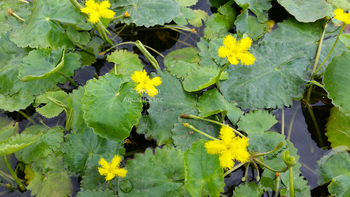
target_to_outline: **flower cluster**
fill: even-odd
[[[345,13],[343,9],[337,9],[333,12],[335,15],[335,19],[339,20],[347,24],[350,24],[350,13]]]
[[[248,138],[242,138],[238,136],[235,135],[232,128],[231,129],[228,125],[221,127],[219,139],[220,138],[222,140],[218,140],[210,141],[205,143],[205,147],[208,154],[220,154],[219,158],[221,167],[227,169],[232,168],[234,165],[234,160],[237,160],[243,163],[248,161],[250,156],[250,155],[247,149],[248,143]]]
[[[151,97],[153,97],[158,94],[158,90],[154,87],[160,85],[162,82],[160,77],[155,77],[152,79],[149,78],[149,76],[147,76],[147,72],[144,70],[142,71],[135,71],[132,75],[131,77],[132,79],[136,84],[135,90],[139,92],[140,94],[144,92],[145,92]]]
[[[85,13],[89,15],[89,19],[88,20],[95,24],[97,22],[103,17],[104,18],[108,18],[110,19],[114,17],[115,13],[114,11],[107,9],[111,6],[108,0],[100,3],[96,3],[95,0],[87,0],[85,4],[86,6],[85,8],[81,8],[81,12]]]
[[[255,58],[248,50],[250,47],[252,43],[252,39],[248,37],[244,38],[237,42],[235,38],[231,35],[229,35],[225,37],[223,42],[224,46],[221,46],[218,51],[219,57],[223,58],[227,57],[229,62],[234,65],[235,65],[239,64],[239,59],[243,65],[250,65],[254,64]]]
[[[98,170],[101,175],[105,176],[106,181],[112,180],[115,176],[121,177],[125,177],[127,173],[127,170],[122,168],[119,168],[119,163],[120,163],[122,159],[117,155],[116,154],[113,158],[111,163],[107,162],[104,158],[101,158],[99,161],[99,165],[103,166],[102,167],[98,167]]]

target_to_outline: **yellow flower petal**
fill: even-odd
[[[162,82],[160,77],[154,77],[153,80],[152,78],[150,83],[155,86],[159,86]]]
[[[220,142],[222,141],[215,140],[214,141],[210,141],[205,143],[205,147],[208,154],[219,154],[225,150],[226,148],[226,146],[222,143]]]
[[[127,173],[127,170],[122,168],[123,169],[117,169],[113,172],[119,177],[125,177]]]
[[[109,1],[104,1],[100,3],[96,3],[95,0],[87,0],[85,4],[86,7],[81,9],[81,12],[85,13],[89,15],[89,19],[87,19],[93,23],[95,23],[99,21],[101,17],[108,18],[113,18],[115,13],[114,11],[107,9],[111,6],[110,5]]]
[[[120,156],[116,155],[115,155],[112,160],[111,163],[107,162],[104,158],[101,158],[99,161],[99,165],[103,166],[102,167],[98,167],[98,170],[101,175],[105,176],[106,181],[113,179],[116,176],[126,177],[127,170],[119,168],[119,163],[120,163],[122,159]]]
[[[229,62],[234,65],[237,65],[239,62],[240,59],[243,65],[250,65],[254,63],[255,59],[253,55],[249,53],[248,49],[249,49],[252,43],[252,39],[248,37],[244,38],[237,42],[235,38],[231,35],[229,35],[224,38],[223,43],[224,45],[219,48],[218,53],[219,57],[223,58],[227,57]]]
[[[219,159],[220,163],[220,166],[225,169],[228,169],[233,167],[234,165],[234,161],[233,161],[230,153],[228,152],[224,152],[224,153],[220,155]]]
[[[135,82],[135,90],[140,93],[146,92],[150,97],[153,97],[158,94],[158,90],[154,87],[160,85],[162,82],[160,77],[156,77],[152,79],[149,78],[149,76],[147,76],[147,72],[144,70],[142,71],[136,71],[131,75],[131,79]]]
[[[255,58],[251,53],[247,52],[245,53],[240,53],[239,55],[239,59],[240,59],[242,64],[245,65],[250,65],[254,64],[255,60]]]

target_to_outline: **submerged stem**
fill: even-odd
[[[10,171],[11,174],[13,178],[18,185],[20,189],[20,190],[24,192],[26,190],[23,184],[19,179],[16,174],[13,170],[9,162],[8,161],[7,157],[8,156],[4,155],[4,159],[9,171]]]
[[[226,176],[232,172],[236,170],[241,167],[241,166],[245,164],[246,163],[240,163],[234,167],[226,172],[225,172],[223,176],[225,177]]]
[[[64,73],[60,71],[57,71],[57,73],[63,76],[69,81],[70,81],[70,82],[73,86],[77,86],[77,85],[74,81],[74,80],[69,77],[69,76]]]

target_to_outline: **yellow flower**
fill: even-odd
[[[232,35],[229,35],[225,37],[223,42],[224,46],[221,46],[218,51],[219,57],[223,58],[228,57],[228,60],[231,64],[236,65],[238,64],[240,59],[243,65],[251,65],[255,62],[255,58],[248,50],[250,47],[252,43],[252,39],[248,37],[241,39],[238,43],[236,40]]]
[[[335,19],[339,20],[347,24],[350,24],[350,15],[349,13],[345,13],[343,9],[337,9],[332,13],[335,14]]]
[[[121,161],[121,157],[120,157],[117,155],[116,154],[113,158],[111,163],[107,162],[104,158],[101,158],[99,161],[99,165],[103,166],[102,167],[98,167],[98,170],[100,174],[105,176],[106,181],[113,179],[116,176],[121,177],[125,177],[127,173],[127,170],[122,168],[119,168],[119,164]]]
[[[95,23],[99,21],[101,17],[106,18],[110,18],[110,19],[114,17],[115,13],[114,11],[107,9],[111,6],[108,0],[100,3],[96,3],[95,0],[89,0],[85,2],[86,7],[85,8],[81,8],[81,12],[85,13],[89,15],[89,19],[87,19],[93,23]]]
[[[156,77],[152,79],[149,78],[149,76],[147,76],[147,72],[144,70],[142,71],[135,71],[132,75],[131,77],[132,79],[136,84],[135,90],[141,94],[141,93],[145,92],[151,97],[153,97],[158,94],[158,90],[154,87],[160,85],[162,82],[160,77]]]
[[[210,141],[205,143],[205,147],[208,154],[220,154],[219,158],[221,167],[227,169],[232,168],[234,165],[234,160],[237,160],[243,163],[248,161],[250,156],[250,155],[247,149],[248,143],[248,138],[242,138],[240,137],[235,135],[232,128],[231,128],[227,125],[227,127],[223,126],[220,131],[220,141],[218,140]]]

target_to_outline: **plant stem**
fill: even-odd
[[[33,124],[35,124],[33,125],[37,124],[35,121],[22,111],[20,109],[18,112]]]
[[[74,81],[74,80],[69,77],[69,76],[64,73],[60,71],[57,71],[57,73],[63,76],[69,81],[70,81],[70,82],[73,86],[77,86],[77,85]]]
[[[29,4],[29,2],[25,0],[17,0],[24,3]]]
[[[248,180],[248,172],[250,163],[246,163],[245,166],[245,173],[243,178],[242,176],[242,181],[244,182]]]
[[[260,181],[260,175],[259,168],[255,162],[253,160],[252,162],[253,164],[255,169],[256,169],[257,174],[256,179],[256,181]]]
[[[213,137],[208,134],[205,133],[197,129],[191,125],[187,123],[184,123],[184,126],[202,135],[212,140],[220,140],[218,139]]]
[[[319,42],[319,47],[318,45],[317,53],[316,55],[314,64],[312,74],[314,74],[317,67],[317,66],[321,52],[322,48],[323,41],[327,26],[328,26],[328,22],[330,21],[327,21],[324,26],[324,28],[323,32],[321,36],[321,38]]]
[[[324,89],[324,86],[318,82],[314,80],[312,80],[308,82],[312,84],[307,84],[309,85],[312,86],[310,85],[315,85],[319,87]]]
[[[276,170],[268,166],[264,163],[262,162],[258,159],[254,158],[253,160],[261,165],[274,172],[284,172],[288,170],[288,168],[286,167],[281,170]]]
[[[222,68],[221,68],[216,78],[216,85],[219,90],[220,90],[220,84],[219,84],[221,73],[227,68],[230,63],[229,62]]]
[[[24,22],[25,22],[25,20],[19,16],[10,9],[8,11],[9,15],[11,15]]]
[[[26,190],[23,184],[19,179],[16,174],[13,170],[9,162],[8,161],[7,157],[8,156],[4,155],[5,162],[13,178],[18,185],[20,189],[20,190],[24,192]]]
[[[289,172],[289,177],[290,187],[290,191],[291,197],[294,197],[294,192],[293,177],[293,172],[292,168],[294,168],[292,166],[288,166]]]
[[[284,135],[284,129],[285,131],[284,127],[285,119],[284,109],[284,105],[282,108],[282,129],[281,134]]]
[[[280,180],[280,173],[276,173],[275,177],[276,175],[276,186],[275,190],[276,194],[275,192],[275,197],[278,197],[279,184]]]
[[[339,39],[339,37],[344,29],[346,25],[347,24],[343,24],[343,25],[340,31],[337,36],[336,40],[333,45],[333,46],[328,54],[324,60],[315,72],[315,73],[312,74],[314,75],[318,74],[317,73],[322,67],[331,54],[337,43]]]
[[[216,124],[223,126],[227,126],[226,125],[220,122],[213,120],[199,117],[194,115],[186,114],[181,114],[180,117],[183,118],[189,118],[202,120]],[[233,129],[234,132],[243,138],[246,138],[246,136],[245,136],[236,130],[231,127],[229,128]]]
[[[109,21],[111,22],[117,19],[124,18],[125,17],[123,13],[122,15],[120,15],[116,17],[115,17]]]
[[[245,164],[246,163],[240,163],[234,167],[226,172],[225,172],[223,176],[225,177],[226,176],[232,172],[236,170],[241,167],[241,166]]]
[[[70,0],[73,5],[80,11],[81,8],[84,8],[75,0]]]
[[[148,59],[151,64],[156,70],[160,70],[160,68],[158,62],[156,60],[148,51],[143,45],[141,42],[142,41],[137,40],[135,43],[135,44],[146,58]]]
[[[290,140],[291,136],[292,129],[295,117],[300,105],[298,105],[298,106],[295,110],[293,114],[292,119],[291,119],[288,131],[288,135],[286,140]]]
[[[266,155],[274,152],[281,148],[284,144],[284,142],[279,143],[273,150],[272,150],[268,152],[260,153],[258,153],[252,156],[256,157]]]

